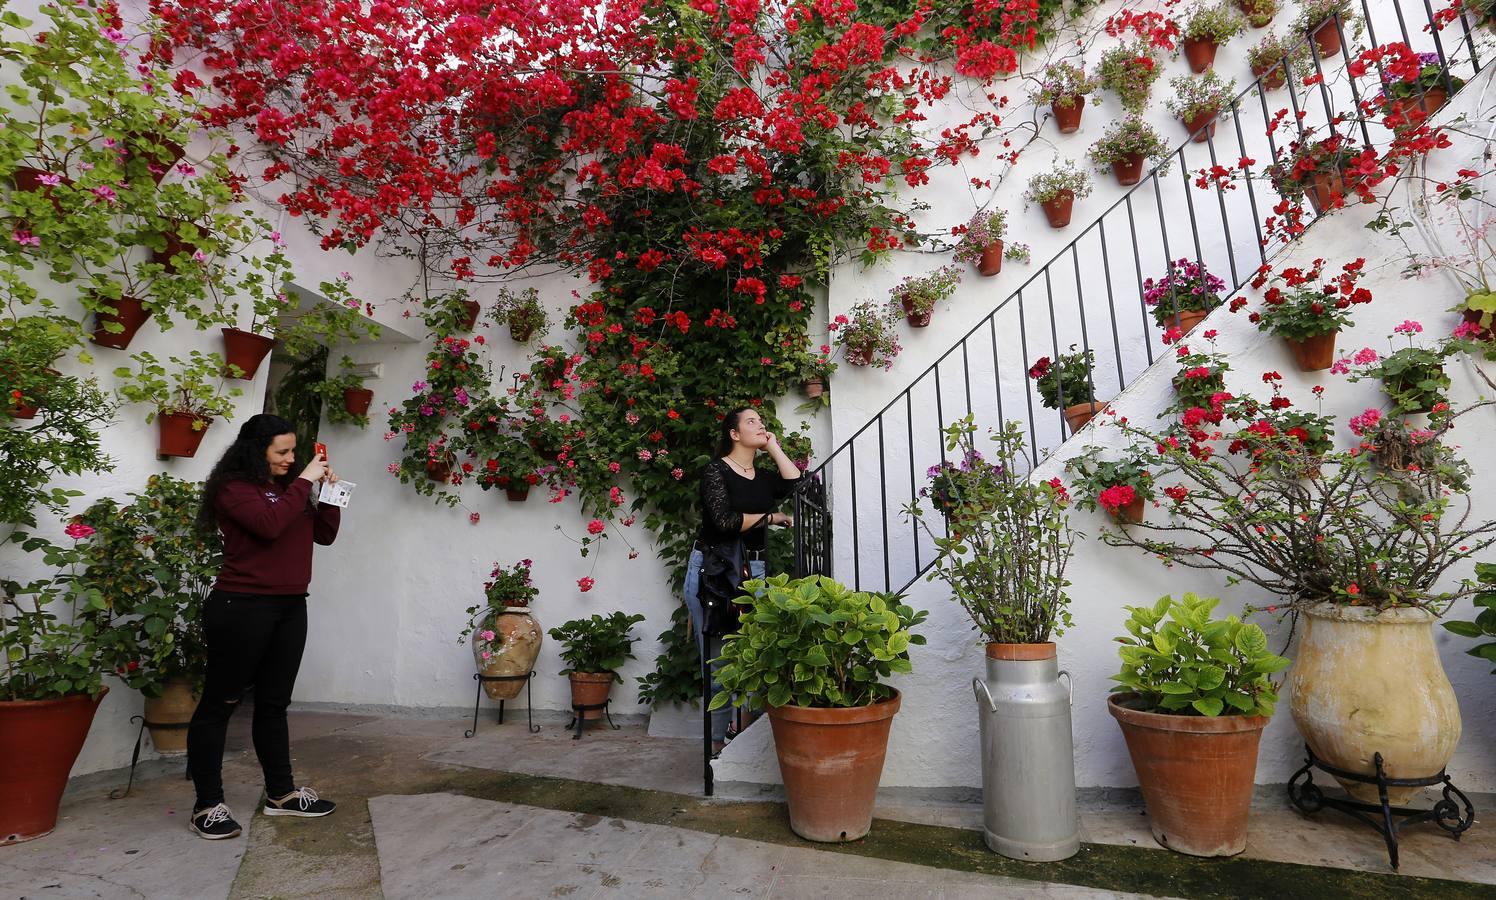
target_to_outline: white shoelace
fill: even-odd
[[[206,829],[232,818],[232,814],[229,808],[223,802],[208,810],[204,818],[202,827]]]
[[[298,788],[299,799],[298,801],[302,810],[308,810],[319,798],[318,794],[312,789],[306,787]]]

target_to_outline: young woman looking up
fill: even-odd
[[[222,764],[228,722],[246,689],[254,685],[252,740],[265,777],[265,815],[319,817],[332,813],[336,805],[293,781],[286,715],[307,637],[307,591],[311,576],[313,544],[331,545],[340,525],[340,508],[316,501],[321,480],[337,482],[324,457],[314,456],[303,466],[298,463],[293,425],[279,417],[262,413],[248,419],[205,483],[198,526],[222,532],[224,561],[203,613],[208,660],[204,692],[188,730],[188,764],[197,795],[189,826],[199,836],[212,840],[237,837],[242,831],[223,799]]]
[[[721,652],[721,635],[712,635],[709,645],[703,630],[706,619],[699,595],[704,546],[741,537],[745,557],[752,577],[761,578],[766,574],[765,563],[766,537],[768,526],[793,526],[793,517],[773,509],[794,490],[802,472],[786,455],[774,434],[768,431],[759,413],[751,407],[741,407],[727,414],[721,422],[721,434],[715,458],[705,466],[701,478],[701,506],[704,520],[689,558],[683,593],[692,616],[700,650],[706,659],[715,659]],[[713,750],[720,751],[726,740],[730,710],[726,708],[712,712]],[[759,453],[764,451],[774,463],[773,471],[754,466]]]

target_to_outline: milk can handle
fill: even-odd
[[[997,713],[995,701],[991,697],[987,687],[982,679],[974,677],[972,683],[974,691],[979,702],[985,699],[987,705],[992,712]]]
[[[1060,670],[1057,675],[1064,677],[1067,689],[1067,698],[1073,705],[1073,683],[1070,673],[1066,670]]]

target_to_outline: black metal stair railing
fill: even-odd
[[[902,513],[903,505],[917,500],[926,468],[946,461],[942,432],[951,419],[976,413],[979,425],[992,426],[1014,418],[1027,422],[1029,460],[1036,466],[1046,451],[1064,441],[1063,401],[1053,415],[1035,415],[1035,392],[1026,372],[1035,355],[1057,356],[1068,346],[1097,353],[1091,380],[1098,401],[1116,395],[1152,363],[1165,346],[1144,302],[1144,280],[1167,274],[1169,261],[1187,257],[1224,280],[1229,298],[1293,238],[1268,237],[1264,225],[1280,197],[1261,184],[1261,170],[1279,155],[1280,143],[1264,75],[1239,94],[1218,121],[1219,129],[1203,143],[1187,139],[1170,155],[1167,166],[1154,168],[962,337],[810,473],[794,496],[794,574],[833,574],[858,590],[902,591],[929,569],[935,548]],[[1363,98],[1354,78],[1338,78],[1355,54],[1344,22],[1336,20],[1342,36],[1339,66],[1320,59],[1307,32],[1308,69],[1298,73],[1286,62],[1289,139],[1349,122],[1366,148],[1391,133],[1383,123],[1359,113]],[[1361,1],[1368,49],[1398,43],[1439,57],[1451,96],[1454,77],[1468,79],[1483,69],[1471,24],[1464,16],[1440,29],[1430,0]],[[1198,188],[1191,179],[1223,161],[1230,167],[1247,158],[1265,161],[1245,169],[1246,177]]]

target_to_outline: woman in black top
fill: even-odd
[[[714,660],[721,652],[721,637],[713,635],[709,647],[703,629],[705,618],[699,595],[704,546],[741,537],[750,574],[756,578],[764,577],[767,527],[793,525],[792,516],[773,510],[795,487],[801,474],[799,468],[785,455],[775,435],[768,431],[759,413],[749,406],[732,411],[722,419],[720,440],[715,458],[705,466],[701,480],[702,527],[689,558],[683,594],[691,612],[701,654]],[[714,750],[720,750],[724,744],[731,711],[727,707],[712,713],[712,734]],[[765,451],[776,465],[775,472],[754,467],[759,451]]]

